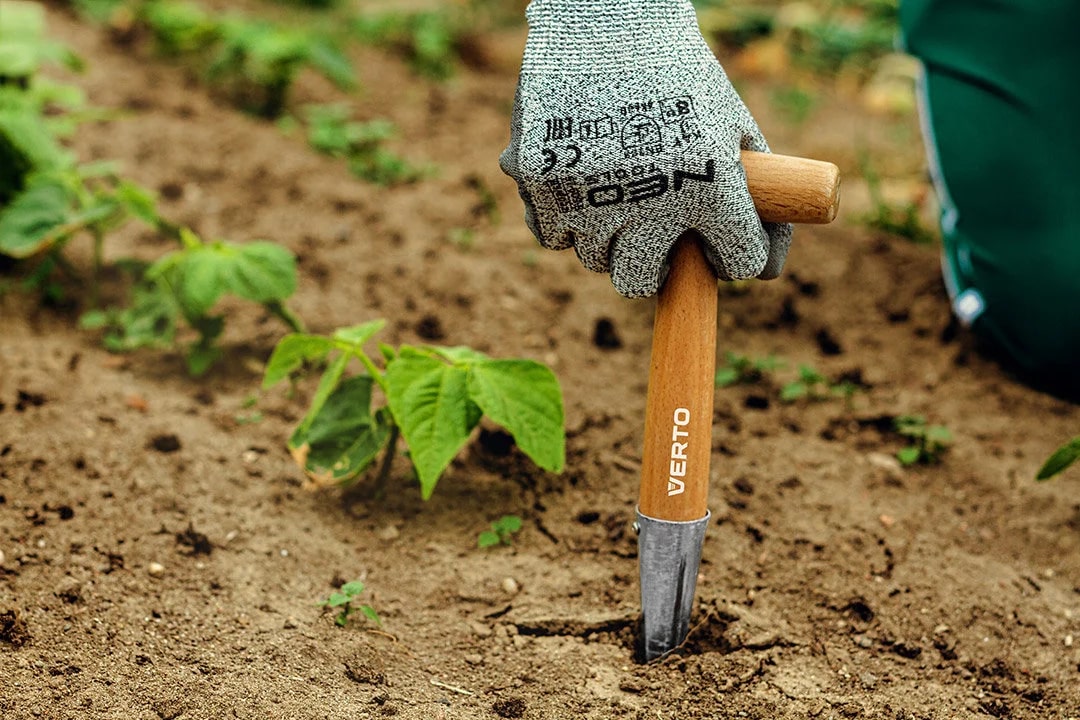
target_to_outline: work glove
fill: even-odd
[[[515,180],[526,207],[526,222],[543,246],[552,249],[574,248],[582,263],[592,271],[609,272],[616,290],[628,298],[655,295],[666,276],[668,254],[681,233],[694,229],[704,240],[704,253],[721,279],[774,278],[781,272],[791,238],[791,225],[761,223],[753,205],[739,157],[740,149],[769,151],[765,139],[701,35],[690,0],[533,0],[526,11],[530,27],[513,113],[510,143],[499,160],[503,171]]]

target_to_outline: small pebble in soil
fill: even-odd
[[[1066,647],[1071,647],[1074,642],[1074,637],[1070,634],[1065,637],[1063,642]]]
[[[155,577],[161,577],[165,571],[165,567],[161,563],[155,562],[151,562],[147,567],[147,571],[150,576]]]
[[[6,558],[5,554],[2,549],[1,551],[0,549],[0,566],[3,566],[5,562]]]
[[[389,525],[382,528],[376,532],[376,536],[380,539],[388,542],[397,539],[400,535],[399,529],[393,525]]]
[[[501,586],[504,592],[511,595],[515,595],[520,591],[520,587],[516,580],[511,577],[507,577],[502,581]]]
[[[470,665],[478,665],[482,664],[483,660],[482,656],[478,654],[470,654],[464,656],[464,661]]]
[[[283,626],[284,629],[295,629],[299,626],[296,618],[290,616],[285,619]]]
[[[497,700],[492,707],[493,711],[500,717],[510,719],[523,718],[526,710],[526,704],[524,700],[520,698],[515,697]]]
[[[180,439],[174,434],[164,434],[153,437],[148,445],[155,450],[162,453],[170,453],[178,451],[181,447]]]
[[[594,328],[593,341],[594,345],[602,349],[610,349],[612,350],[621,348],[623,344],[621,339],[612,320],[603,316],[597,320]]]

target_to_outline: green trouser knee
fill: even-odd
[[[922,60],[926,70],[921,89],[924,132],[943,212],[944,271],[956,316],[1005,352],[1023,371],[1049,384],[1080,385],[1080,130],[1080,45],[1074,36],[1080,24],[1080,1],[1061,0],[902,0],[900,15],[906,49]]]

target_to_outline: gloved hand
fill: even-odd
[[[610,273],[616,290],[628,298],[655,295],[666,275],[667,255],[683,231],[694,229],[705,239],[704,252],[721,279],[775,278],[781,271],[790,242],[791,225],[760,223],[739,160],[739,149],[769,151],[765,139],[701,35],[690,0],[533,0],[526,11],[530,27],[515,103],[510,143],[500,158],[501,169],[515,180],[526,205],[526,222],[543,246],[553,249],[574,248],[582,263],[591,270]]]

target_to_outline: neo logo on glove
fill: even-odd
[[[611,184],[594,187],[588,190],[586,197],[591,206],[598,208],[627,203],[639,202],[651,198],[659,197],[672,190],[678,193],[688,181],[707,183],[715,183],[715,160],[707,160],[704,173],[695,173],[688,170],[674,170],[670,179],[664,174],[654,175],[622,184]]]

